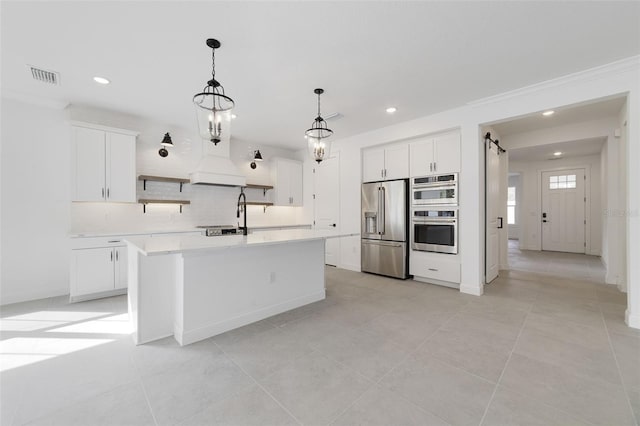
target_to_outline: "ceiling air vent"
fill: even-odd
[[[59,85],[59,73],[52,71],[50,71],[39,68],[33,66],[29,66],[32,74],[32,76],[35,80],[54,85]]]

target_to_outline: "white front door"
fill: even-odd
[[[339,152],[334,152],[331,157],[323,161],[315,166],[314,179],[314,193],[315,197],[314,208],[314,221],[316,229],[324,229],[339,230],[339,198],[340,194],[339,187],[339,162],[340,164]],[[326,240],[325,245],[325,263],[329,265],[336,266],[338,262],[340,245],[338,238],[331,238]]]
[[[499,270],[499,259],[500,247],[499,230],[504,225],[502,224],[503,218],[499,218],[500,206],[500,165],[499,150],[496,145],[490,142],[486,142],[486,200],[485,198],[486,208],[485,267],[485,282],[489,283],[497,278]]]
[[[585,169],[571,169],[541,173],[542,197],[542,250],[579,253],[585,253],[585,205],[586,201],[585,192]]]

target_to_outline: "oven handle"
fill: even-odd
[[[414,190],[417,189],[425,189],[425,188],[429,189],[442,187],[445,188],[453,188],[457,187],[457,181],[445,181],[447,182],[442,182],[423,184],[413,184],[412,187]]]
[[[424,220],[426,221],[420,220],[414,220],[416,219],[412,220],[413,224],[418,224],[423,225],[421,224],[430,225],[437,225],[456,224],[457,220]]]

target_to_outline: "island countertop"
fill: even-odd
[[[330,230],[294,229],[266,231],[245,236],[241,235],[231,235],[210,237],[202,236],[191,236],[169,235],[151,238],[147,237],[137,237],[133,236],[126,239],[130,247],[134,248],[146,256],[193,252],[209,250],[262,246],[287,243],[353,236],[360,235],[356,233],[349,233]]]

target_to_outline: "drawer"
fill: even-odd
[[[460,263],[456,261],[452,261],[441,259],[432,259],[429,258],[412,261],[410,264],[410,274],[419,277],[456,283],[460,283],[460,278],[461,272]]]
[[[126,246],[125,236],[114,236],[110,237],[83,237],[71,238],[70,245],[71,250],[86,249],[102,247],[109,247]]]

